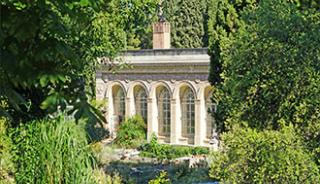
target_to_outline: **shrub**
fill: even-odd
[[[115,141],[116,144],[122,147],[129,148],[133,148],[137,147],[142,144],[143,140],[144,142],[146,138],[146,131],[147,131],[145,122],[141,116],[135,116],[133,117],[125,120],[119,127]]]
[[[203,154],[207,154],[209,153],[209,149],[205,147],[201,147],[181,146],[164,144],[160,144],[157,142],[157,138],[153,133],[150,143],[147,143],[139,147],[141,151],[140,155],[146,157],[157,158],[161,160],[168,159],[172,159],[181,157],[186,156]]]
[[[251,129],[235,129],[228,133],[222,134],[222,151],[213,153],[211,167],[209,174],[211,178],[227,183],[320,183],[319,169],[315,163],[314,159],[304,146],[300,136],[296,132],[292,126],[288,126],[278,131],[274,131],[266,130],[261,132]]]
[[[115,176],[106,175],[104,171],[101,169],[96,169],[94,172],[94,179],[97,184],[121,184],[121,179],[119,175],[117,174],[113,175]]]
[[[159,175],[154,179],[149,181],[148,184],[171,184],[171,183],[168,177],[166,172],[165,171],[161,171]]]
[[[14,172],[14,164],[12,161],[13,158],[12,157],[11,151],[12,147],[12,141],[8,135],[8,130],[7,132],[8,127],[8,123],[5,118],[0,118],[0,184],[6,184],[13,183],[13,176],[12,176]]]
[[[73,121],[67,121],[63,117],[53,120],[39,120],[26,123],[15,129],[12,135],[15,145],[15,161],[17,165],[16,179],[17,183],[85,183],[87,184],[94,183],[93,176],[93,170],[95,163],[93,155],[88,145],[85,128],[82,121],[77,124]]]

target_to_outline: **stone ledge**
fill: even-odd
[[[208,52],[208,48],[172,48],[170,49],[150,49],[134,50],[130,50],[124,51],[120,54],[123,56],[158,56],[165,55],[163,56],[174,55],[174,56],[181,55],[200,55],[207,54]]]

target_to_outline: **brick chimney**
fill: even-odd
[[[170,44],[170,23],[163,20],[161,20],[158,22],[153,24],[153,49],[168,49],[171,47]]]

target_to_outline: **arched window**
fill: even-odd
[[[134,99],[135,97],[135,104],[136,114],[142,115],[140,116],[145,120],[143,121],[147,122],[147,95],[145,90],[141,87],[140,86],[137,90]]]
[[[215,118],[214,120],[212,113],[215,112],[216,107],[215,105],[210,98],[211,97],[207,97],[205,102],[206,112],[206,123],[207,125],[206,136],[209,140],[210,139],[212,138],[213,134],[216,130]]]
[[[183,137],[194,138],[195,130],[195,110],[194,95],[191,89],[190,88],[186,88],[183,92],[181,96],[181,106],[182,124],[182,135]]]
[[[167,88],[162,88],[159,93],[158,96],[157,103],[158,101],[158,119],[159,131],[159,135],[164,136],[169,136],[170,134],[170,123],[171,119],[170,100],[170,96],[169,92]]]
[[[125,112],[125,97],[124,92],[122,88],[118,86],[116,86],[114,90],[113,97],[114,115],[115,115],[117,119],[116,121],[119,123],[120,123],[124,120]]]

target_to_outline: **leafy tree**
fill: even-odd
[[[158,1],[159,0],[114,0],[110,4],[111,6],[107,9],[114,15],[120,17],[118,24],[126,33],[124,37],[126,45],[126,49],[138,49],[142,48],[143,49],[152,48],[152,24],[155,20]]]
[[[218,110],[216,114],[218,124],[223,128],[229,128],[237,124],[247,126],[261,130],[268,129],[278,129],[285,125],[294,124],[305,139],[311,151],[317,155],[317,159],[320,160],[320,154],[319,150],[320,146],[320,95],[320,35],[318,34],[320,17],[319,11],[311,7],[306,10],[295,4],[285,1],[281,1],[276,3],[272,1],[266,1],[260,3],[258,8],[245,14],[244,24],[234,36],[234,38],[229,40],[223,48],[222,56],[224,61],[223,66],[224,70],[221,75],[224,82],[218,87],[214,97],[218,102]]]
[[[319,12],[307,13],[301,12],[295,5],[284,2],[273,5],[269,3],[264,3],[252,13],[247,14],[246,27],[242,29],[232,42],[226,48],[223,55],[225,60],[223,78],[225,81],[221,88],[223,93],[221,96],[225,102],[222,106],[227,105],[224,107],[226,118],[229,122],[242,121],[248,122],[249,126],[262,129],[269,127],[276,128],[283,123],[291,122],[303,125],[309,122],[317,122],[319,118],[319,109],[320,105],[319,78],[319,63],[320,53],[319,44],[320,36],[316,33],[320,28],[318,23],[319,19]]]
[[[1,25],[0,36],[1,54],[0,77],[0,100],[5,102],[9,105],[0,108],[0,114],[13,117],[19,120],[29,119],[33,117],[41,117],[58,110],[65,110],[68,106],[72,106],[72,111],[77,119],[84,116],[89,117],[93,122],[99,114],[88,102],[89,97],[94,95],[94,81],[95,67],[97,63],[97,58],[103,56],[114,56],[119,49],[123,48],[124,44],[121,39],[124,32],[117,25],[118,17],[101,10],[102,5],[108,6],[108,3],[87,0],[57,1],[41,0],[32,2],[5,0],[1,2]]]
[[[300,135],[296,132],[294,126],[288,126],[279,131],[264,131],[260,132],[249,128],[245,129],[236,128],[230,132],[222,134],[222,147],[221,151],[213,153],[209,174],[211,178],[226,183],[320,183],[320,172],[311,153],[306,148],[303,140]]]
[[[207,26],[208,14],[207,10],[208,8],[208,4],[210,0],[187,0],[189,1],[181,0],[168,0],[170,1],[165,1],[163,6],[164,8],[165,18],[170,22],[171,26],[171,45],[176,48],[193,48],[206,47],[208,44]]]
[[[210,68],[210,72],[208,80],[215,85],[219,84],[223,81],[221,75],[224,69],[223,67],[224,59],[221,55],[223,53],[223,49],[237,32],[241,26],[245,24],[242,20],[243,11],[249,11],[254,10],[257,6],[261,0],[236,0],[238,1],[230,0],[218,0],[216,1],[211,1],[209,7],[208,33],[209,41],[209,54],[211,57]],[[320,10],[320,4],[319,0],[288,0],[286,1],[295,4],[298,8],[302,10],[315,9]]]
[[[213,84],[218,84],[222,82],[220,75],[223,70],[223,63],[224,61],[221,55],[223,51],[222,49],[242,25],[241,18],[241,13],[245,10],[250,10],[257,6],[257,0],[241,0],[237,1],[229,0],[218,0],[216,1],[212,1],[209,10],[208,30],[209,38],[209,46],[210,64],[210,68],[209,81]]]

